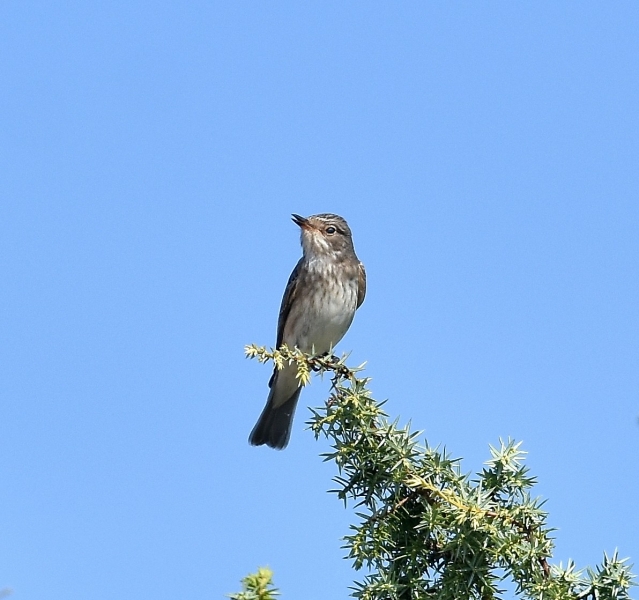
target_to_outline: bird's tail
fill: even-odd
[[[291,397],[283,403],[276,407],[273,401],[274,391],[276,386],[273,384],[265,407],[258,420],[249,437],[249,441],[251,445],[257,446],[266,444],[268,446],[275,449],[282,449],[286,447],[290,439],[291,427],[301,388],[297,388]]]

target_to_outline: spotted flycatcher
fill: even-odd
[[[277,332],[277,348],[285,343],[291,349],[295,347],[306,353],[322,354],[331,350],[343,337],[351,324],[356,310],[363,302],[366,290],[366,276],[363,264],[358,259],[355,252],[350,228],[343,218],[334,214],[319,214],[306,218],[293,214],[292,219],[301,229],[301,244],[304,252],[289,278],[280,307]],[[297,366],[288,364],[281,370],[275,369],[269,383],[270,391],[265,407],[249,437],[250,443],[256,446],[266,444],[272,448],[283,449],[289,442],[292,421],[301,390],[297,374]]]

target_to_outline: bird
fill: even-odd
[[[302,255],[290,276],[282,300],[278,319],[276,347],[280,348],[285,343],[290,349],[297,348],[303,352],[319,355],[330,352],[343,337],[351,325],[356,311],[363,303],[366,292],[366,272],[364,266],[355,253],[351,231],[345,219],[335,214],[324,213],[306,217],[293,213],[292,220],[300,227]],[[270,391],[264,408],[249,437],[250,444],[254,446],[264,445],[280,450],[286,447],[289,441],[294,414],[301,390],[296,365],[292,363],[279,370],[275,368],[269,382]]]

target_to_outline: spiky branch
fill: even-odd
[[[342,501],[354,503],[359,521],[345,538],[345,546],[356,570],[365,569],[368,573],[354,585],[352,596],[365,600],[450,600],[499,598],[504,580],[513,582],[517,597],[538,600],[626,600],[633,578],[627,561],[605,555],[601,566],[578,572],[571,560],[566,566],[550,564],[554,546],[543,503],[529,493],[537,481],[523,464],[524,454],[520,444],[510,440],[490,448],[491,457],[482,471],[473,477],[461,472],[459,460],[418,441],[420,434],[389,420],[380,403],[371,398],[367,378],[360,375],[361,369],[347,368],[344,357],[308,355],[284,346],[277,350],[248,345],[246,355],[278,366],[296,363],[301,384],[309,384],[312,372],[331,375],[331,393],[324,407],[313,409],[309,424],[316,437],[327,437],[332,449],[323,459],[335,462],[338,470],[335,492]]]

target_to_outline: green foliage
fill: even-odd
[[[566,567],[549,565],[554,546],[542,501],[530,495],[536,481],[524,465],[521,444],[508,440],[490,448],[491,457],[482,471],[473,477],[461,472],[459,459],[453,459],[444,451],[417,443],[420,434],[389,420],[381,405],[371,397],[367,378],[358,376],[361,369],[350,369],[336,356],[310,356],[285,347],[272,351],[254,345],[246,348],[247,356],[278,365],[297,363],[302,383],[308,383],[311,371],[332,376],[332,390],[325,406],[314,410],[309,424],[316,437],[325,436],[333,449],[323,459],[335,462],[338,470],[334,492],[342,501],[354,503],[359,521],[345,538],[345,546],[356,570],[364,570],[364,578],[354,584],[352,596],[364,600],[487,600],[501,597],[500,583],[511,580],[519,598],[541,600],[626,600],[633,578],[627,561],[605,555],[601,565],[582,573],[569,561]]]
[[[266,568],[259,568],[257,573],[249,575],[242,579],[242,592],[228,596],[233,600],[274,600],[279,593],[272,583],[272,572]]]

